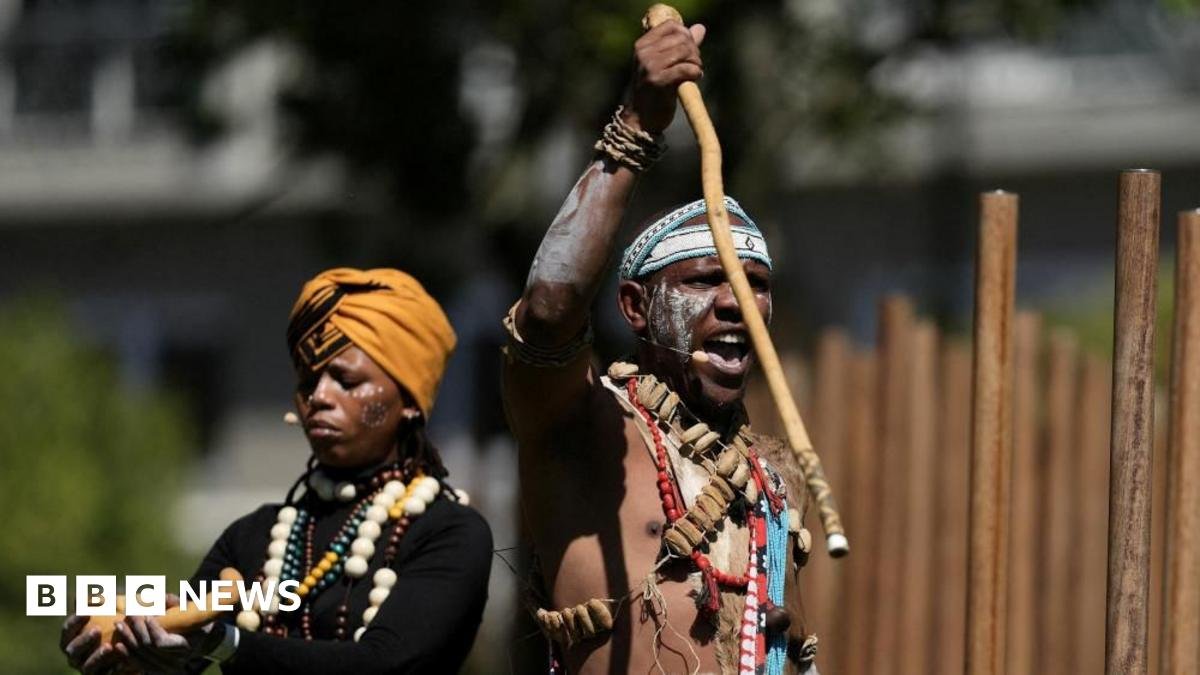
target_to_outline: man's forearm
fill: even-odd
[[[517,329],[526,341],[541,346],[556,346],[573,338],[585,325],[592,301],[605,273],[627,204],[635,186],[636,176],[633,171],[612,161],[597,159],[589,165],[571,191],[542,241],[529,273],[521,305],[516,316]]]
[[[572,190],[546,234],[532,266],[515,323],[521,338],[532,345],[551,349],[569,343],[585,326],[592,301],[602,280],[628,202],[637,180],[634,169],[643,170],[654,162],[664,149],[656,138],[671,122],[676,110],[675,93],[680,83],[697,80],[703,75],[698,46],[705,32],[702,26],[686,27],[670,20],[644,33],[634,44],[636,68],[625,102],[596,145],[603,157],[590,164]]]

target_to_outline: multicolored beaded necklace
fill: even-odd
[[[394,466],[379,471],[368,480],[358,484],[346,481],[335,484],[318,471],[311,474],[308,484],[319,499],[350,502],[365,492],[318,559],[314,555],[315,518],[302,508],[289,504],[279,510],[267,550],[267,558],[255,581],[270,585],[292,580],[301,582],[296,591],[303,604],[299,630],[304,639],[313,640],[311,609],[313,598],[345,578],[345,597],[337,608],[335,637],[343,640],[349,637],[349,597],[356,581],[366,575],[377,550],[376,543],[387,527],[391,528],[380,566],[372,577],[374,585],[369,595],[369,607],[363,612],[362,625],[352,634],[357,641],[371,622],[397,581],[397,575],[391,568],[401,539],[412,523],[444,490],[439,480],[419,473],[406,483],[404,471]],[[288,627],[279,622],[277,594],[269,606],[240,612],[237,617],[238,628],[255,632],[261,625],[267,634],[287,637]],[[465,492],[456,489],[454,496],[461,503],[468,501]]]
[[[626,389],[631,402],[643,417],[654,441],[655,459],[660,498],[668,524],[676,523],[685,515],[677,508],[684,503],[681,493],[670,472],[670,462],[657,420],[638,399],[636,379],[626,381]],[[704,579],[707,595],[703,608],[711,612],[718,610],[720,599],[718,585],[733,588],[745,589],[750,581],[751,568],[754,564],[753,555],[747,564],[747,571],[739,576],[718,569],[696,545],[688,554]],[[754,511],[750,508],[747,512],[747,523],[751,536],[750,548],[755,551],[760,543],[756,539],[757,529],[754,524]],[[752,473],[760,492],[764,492],[759,471]]]
[[[664,535],[664,545],[675,554],[687,554],[700,573],[704,589],[699,598],[701,609],[713,613],[720,608],[720,586],[743,590],[745,606],[739,628],[738,673],[745,675],[772,675],[783,672],[786,649],[785,631],[790,621],[785,611],[776,604],[783,602],[787,531],[789,519],[782,495],[771,487],[762,463],[751,446],[743,440],[739,447],[726,449],[716,461],[706,460],[713,469],[710,482],[686,512],[681,492],[672,474],[670,461],[660,427],[660,420],[651,409],[669,420],[680,406],[676,395],[651,376],[632,377],[634,370],[625,383],[625,392],[649,430],[653,443],[659,495],[669,528]],[[702,551],[705,535],[719,519],[727,517],[733,487],[748,487],[746,521],[750,535],[749,554],[745,574],[737,575],[717,569]],[[690,451],[721,445],[706,425],[696,424],[683,433],[681,448],[690,444]],[[739,457],[747,461],[749,475],[734,479],[742,468]]]

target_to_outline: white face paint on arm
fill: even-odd
[[[591,277],[578,264],[580,254],[595,242],[588,242],[595,230],[592,220],[607,216],[605,207],[599,203],[609,194],[608,184],[614,180],[614,174],[604,171],[603,163],[595,162],[583,174],[572,189],[550,226],[540,245],[529,272],[527,287],[539,282],[582,286],[591,281]]]

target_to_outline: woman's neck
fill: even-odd
[[[386,467],[399,465],[399,452],[398,447],[393,447],[383,458],[356,466],[344,467],[335,467],[318,463],[318,469],[332,480],[339,481],[354,481],[369,478],[378,471]]]

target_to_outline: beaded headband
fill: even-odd
[[[680,207],[664,216],[643,231],[625,251],[620,268],[620,276],[624,279],[635,279],[643,277],[678,261],[699,257],[716,256],[716,250],[709,226],[703,223],[684,226],[689,220],[707,212],[705,201],[701,199]],[[738,216],[744,222],[730,227],[738,258],[757,260],[771,269],[772,263],[765,240],[754,222],[733,198],[725,196],[726,210]]]

